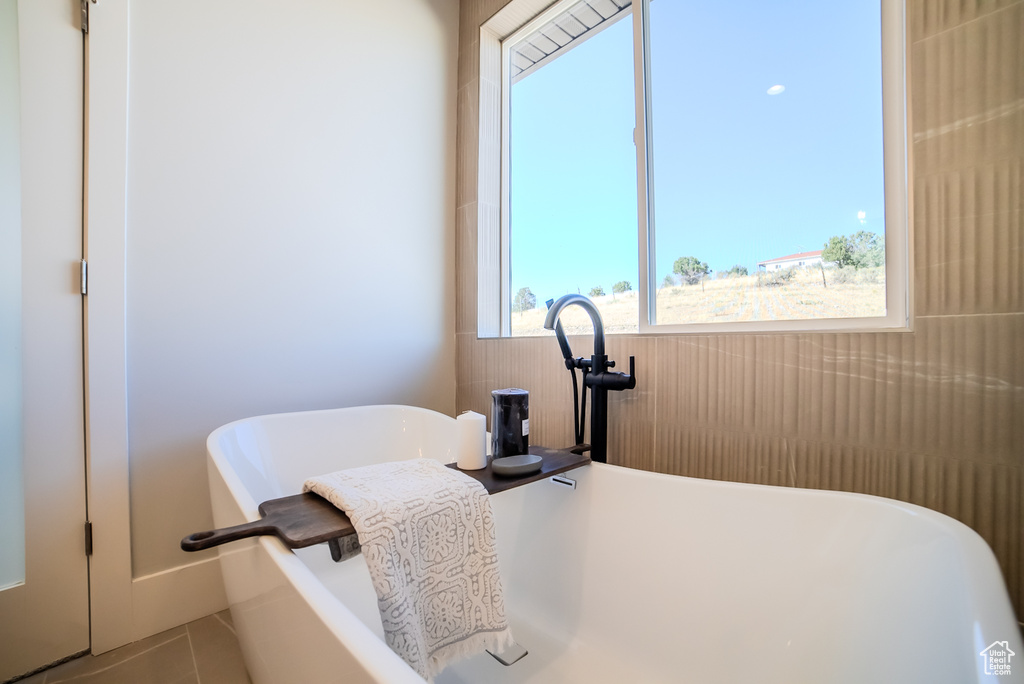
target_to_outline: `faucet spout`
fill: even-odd
[[[567,294],[555,301],[548,310],[543,327],[550,330],[554,329],[561,311],[569,305],[576,304],[585,310],[591,318],[594,330],[594,356],[603,357],[605,353],[605,345],[603,321],[598,310],[591,300],[579,294]]]

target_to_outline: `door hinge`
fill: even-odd
[[[87,556],[91,556],[93,552],[93,530],[91,521],[87,521],[85,524],[85,552]]]
[[[88,295],[88,265],[86,260],[82,259],[80,262],[80,289],[82,295]]]
[[[80,0],[81,26],[81,30],[83,34],[89,34],[89,3],[96,4],[97,0]]]

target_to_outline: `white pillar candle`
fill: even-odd
[[[486,445],[486,419],[484,415],[469,410],[457,416],[457,449],[456,456],[458,468],[464,470],[476,470],[485,468],[487,464]]]

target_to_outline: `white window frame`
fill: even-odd
[[[904,0],[880,0],[881,16],[883,135],[886,273],[886,315],[878,317],[674,324],[656,324],[655,275],[650,267],[655,255],[654,192],[647,180],[653,176],[653,136],[650,97],[649,0],[633,0],[637,162],[639,303],[638,331],[642,334],[722,333],[910,330],[912,297],[911,227],[908,199],[907,96],[906,20]],[[511,285],[509,191],[509,99],[512,79],[508,67],[510,46],[567,8],[575,0],[565,0],[546,7],[544,0],[513,0],[481,27],[478,195],[478,337],[511,337]],[[497,212],[487,210],[489,196],[498,202]]]

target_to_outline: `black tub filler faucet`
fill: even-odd
[[[616,365],[614,361],[609,361],[605,351],[603,322],[599,312],[591,300],[579,294],[568,294],[553,302],[547,301],[549,309],[543,327],[555,331],[567,367],[573,374],[575,424],[577,448],[583,448],[586,413],[586,389],[591,388],[592,394],[591,459],[598,462],[607,462],[607,401],[608,391],[618,391],[633,389],[636,385],[634,356],[629,356],[629,374],[608,370]],[[589,361],[581,357],[573,358],[567,339],[558,318],[563,308],[573,304],[578,305],[588,313],[592,321],[594,330],[594,353]],[[576,396],[578,389],[575,372],[577,368],[581,369],[583,378],[583,390],[582,397],[577,405]]]

